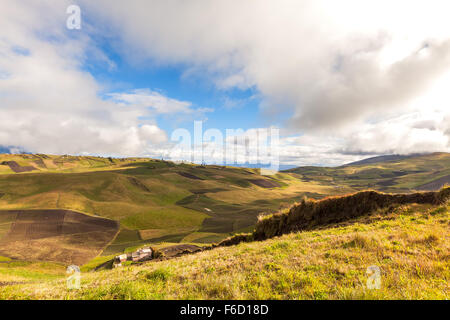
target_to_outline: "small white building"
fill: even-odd
[[[152,249],[148,247],[143,247],[145,248],[140,249],[133,253],[132,254],[132,261],[138,262],[141,261],[151,260],[152,258]]]
[[[149,247],[144,247],[134,252],[126,254],[123,254],[115,257],[114,264],[117,267],[122,266],[122,262],[123,263],[127,261],[140,262],[151,260],[153,257],[153,250]]]

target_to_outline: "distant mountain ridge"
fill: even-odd
[[[357,161],[342,165],[344,166],[342,167],[349,166],[357,165],[370,164],[384,162],[393,161],[397,161],[415,157],[419,156],[423,156],[428,154],[430,153],[415,153],[417,154],[401,155],[396,154],[388,155],[384,155],[373,157],[372,157]]]
[[[305,182],[313,182],[335,186],[338,188],[345,186],[358,190],[371,189],[387,192],[393,192],[397,193],[424,190],[428,190],[433,191],[438,190],[443,186],[450,183],[450,153],[439,153],[420,154],[410,155],[388,155],[375,157],[351,163],[337,167],[319,167],[307,166],[283,171],[286,173],[294,174],[298,178]]]

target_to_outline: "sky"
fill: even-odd
[[[242,129],[245,133],[277,127],[280,131],[278,150],[281,164],[290,166],[311,165],[337,165],[377,155],[435,152],[450,152],[450,21],[447,16],[450,8],[448,1],[284,0],[238,0],[93,1],[1,0],[0,6],[0,151],[9,149],[13,152],[86,155],[163,157],[169,155],[177,144],[171,137],[179,127],[194,133],[194,121],[203,121],[203,129],[217,129],[225,135],[226,129]],[[71,4],[80,7],[81,29],[67,29],[67,21],[72,15],[66,10]],[[206,157],[205,162],[213,162],[215,157]]]

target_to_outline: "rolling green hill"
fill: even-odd
[[[447,183],[450,183],[450,153],[433,153],[433,154],[410,156],[401,156],[379,157],[369,159],[335,168],[323,167],[301,167],[285,171],[306,182],[313,181],[322,184],[326,184],[333,185],[337,187],[348,187],[356,190],[369,189],[373,189],[386,192],[410,192],[414,190],[438,190]]]
[[[0,241],[5,240],[14,221],[6,217],[5,210],[56,209],[66,209],[93,216],[108,219],[119,222],[119,231],[111,242],[101,250],[104,257],[126,251],[147,244],[170,243],[190,243],[201,244],[216,243],[234,234],[252,231],[259,216],[279,211],[304,198],[320,199],[329,196],[346,194],[366,189],[373,189],[388,192],[406,193],[416,190],[438,189],[448,182],[450,175],[450,154],[437,153],[433,154],[404,157],[384,157],[334,168],[318,167],[300,167],[269,176],[261,176],[258,169],[251,169],[220,166],[203,166],[144,158],[129,158],[121,159],[81,156],[26,155],[0,155]]]
[[[336,194],[335,190],[329,186],[302,182],[286,173],[281,173],[274,176],[260,176],[257,169],[251,169],[215,166],[201,166],[190,164],[181,164],[151,159],[116,159],[106,158],[36,155],[0,155],[0,210],[59,209],[66,209],[118,221],[120,225],[120,231],[113,241],[103,251],[103,255],[111,255],[147,243],[206,243],[217,242],[237,232],[249,231],[253,226],[262,212],[274,212],[305,196],[320,198],[329,194]],[[0,234],[7,237],[7,227],[5,223]]]

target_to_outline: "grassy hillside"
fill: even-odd
[[[433,154],[403,157],[381,157],[367,160],[352,164],[335,168],[317,167],[301,167],[285,171],[306,182],[313,181],[320,184],[327,184],[339,187],[345,186],[356,190],[367,189],[369,188],[387,192],[410,192],[413,190],[438,190],[447,183],[450,183],[450,153],[435,153]]]
[[[20,275],[8,273],[8,267],[0,266],[0,272],[9,276],[11,280],[17,277],[30,283],[0,287],[0,298],[7,299],[179,299],[448,299],[450,295],[449,287],[450,273],[449,249],[450,239],[450,205],[448,201],[439,205],[427,204],[393,204],[373,211],[366,215],[333,225],[317,226],[308,231],[293,233],[267,240],[240,244],[235,246],[223,247],[166,261],[150,262],[140,266],[132,266],[111,270],[83,273],[81,291],[67,291],[64,278],[54,279],[57,270],[46,269],[46,278],[32,274],[28,277],[24,270]],[[366,285],[367,278],[366,269],[374,264],[381,269],[381,289],[369,290]]]
[[[8,233],[12,221],[7,221],[3,210],[52,209],[67,209],[120,222],[120,232],[112,243],[104,250],[103,255],[111,255],[147,243],[208,243],[217,242],[235,233],[250,231],[257,220],[258,215],[263,212],[274,212],[305,196],[317,198],[341,192],[330,186],[303,182],[286,173],[282,173],[268,177],[259,175],[259,171],[255,169],[181,164],[151,159],[120,159],[89,157],[34,155],[0,155],[0,218],[6,221],[0,225],[0,238]]]
[[[75,156],[63,155],[59,156],[53,155],[35,154],[0,154],[0,174],[26,173],[33,172],[80,172],[116,169],[125,164],[146,160],[142,158],[108,158],[85,156]]]
[[[450,154],[436,153],[436,154],[402,157],[383,157],[335,168],[303,167],[269,176],[261,176],[257,169],[181,164],[145,158],[129,158],[121,159],[81,156],[27,155],[0,155],[0,241],[5,240],[15,222],[7,210],[52,209],[66,209],[119,222],[119,232],[107,246],[101,250],[103,257],[131,250],[145,244],[172,243],[190,243],[201,244],[216,243],[234,234],[252,231],[260,215],[273,213],[288,207],[294,202],[304,198],[319,199],[329,196],[346,194],[369,188],[390,192],[410,192],[414,190],[439,189],[450,178]],[[47,247],[61,240],[56,233],[51,239],[29,242],[21,252],[30,252],[29,257],[20,255],[22,260],[34,260],[42,255],[35,252],[33,244],[41,249],[43,241]],[[64,241],[75,250],[68,238]],[[10,248],[17,248],[26,244],[16,244]],[[90,239],[76,241],[80,245]],[[59,262],[71,263],[65,259]],[[14,254],[8,257],[19,257]]]

